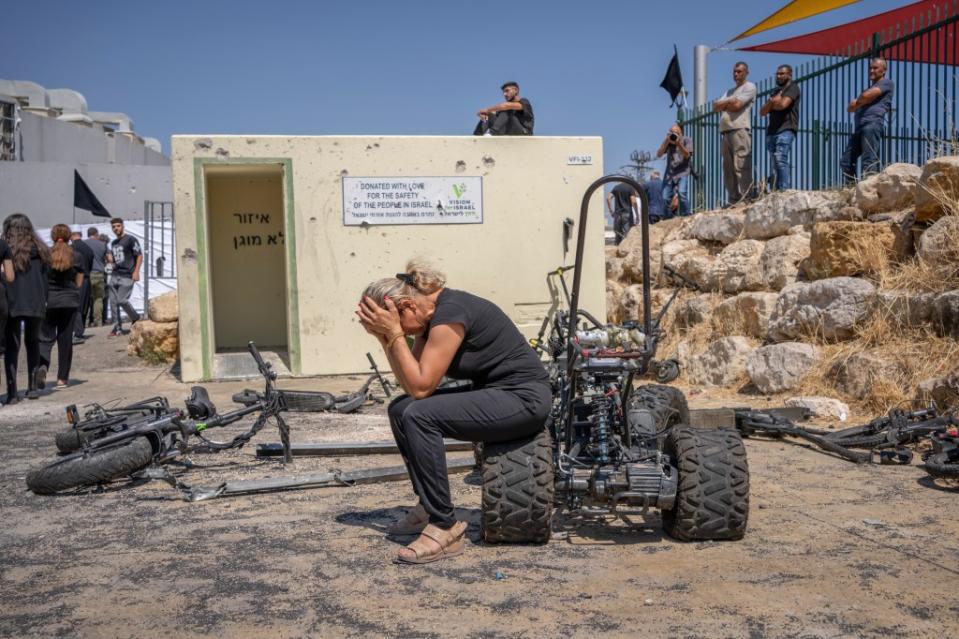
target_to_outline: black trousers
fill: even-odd
[[[84,334],[86,325],[85,320],[88,309],[92,302],[91,295],[91,283],[89,277],[84,277],[80,290],[80,305],[78,311],[74,317],[75,326],[74,333],[78,338]]]
[[[73,341],[75,324],[79,309],[63,308],[56,309],[48,309],[40,330],[40,364],[49,368],[51,359],[53,344],[57,343],[58,353],[58,369],[57,376],[58,380],[68,381],[72,362]]]
[[[502,442],[531,436],[543,429],[550,409],[551,391],[547,383],[533,383],[511,388],[484,388],[477,390],[467,387],[438,391],[428,398],[416,400],[405,394],[390,403],[388,414],[394,436],[408,470],[414,491],[428,514],[430,523],[448,529],[455,523],[453,504],[451,500],[443,438],[448,437],[459,440],[477,442]]]
[[[5,332],[5,347],[4,360],[7,379],[7,389],[8,395],[17,393],[17,372],[19,355],[21,343],[21,327],[23,334],[23,340],[27,356],[28,378],[28,388],[32,389],[34,385],[34,374],[39,363],[39,336],[42,319],[31,317],[13,317],[8,320]]]

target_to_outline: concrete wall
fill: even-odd
[[[124,134],[108,134],[98,125],[89,126],[72,122],[61,121],[21,110],[20,138],[18,143],[23,161],[73,163],[111,163],[129,165],[169,166],[169,159],[164,155],[146,147],[140,142]]]
[[[36,227],[48,227],[60,222],[92,223],[106,222],[105,218],[92,216],[89,212],[77,208],[74,220],[73,202],[74,170],[78,170],[90,188],[112,215],[133,219],[142,219],[144,200],[172,201],[171,170],[169,166],[149,166],[55,162],[26,162],[0,162],[0,220],[13,212],[21,212],[29,216]]]
[[[547,271],[563,263],[562,222],[567,216],[577,219],[582,196],[589,184],[603,174],[601,138],[381,137],[173,136],[172,155],[179,272],[181,362],[183,380],[209,379],[218,368],[215,328],[211,293],[211,226],[208,218],[207,183],[218,167],[234,164],[270,164],[283,168],[286,281],[274,284],[286,288],[290,369],[296,375],[358,372],[367,366],[363,353],[372,350],[382,362],[376,343],[362,330],[353,313],[360,293],[370,281],[397,273],[411,256],[425,256],[448,274],[448,285],[494,300],[528,336],[535,334],[550,302],[545,280]],[[445,177],[482,178],[482,224],[380,225],[344,226],[343,177]],[[592,200],[583,277],[582,306],[599,317],[605,316],[602,190]],[[576,165],[569,156],[591,156],[591,163]],[[244,303],[251,309],[264,303],[251,294]],[[239,210],[226,213],[249,213],[249,206],[238,204]]]

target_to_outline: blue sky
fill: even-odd
[[[692,88],[692,48],[699,43],[718,46],[785,4],[785,0],[656,2],[626,1],[420,2],[373,1],[329,2],[194,0],[66,2],[10,2],[4,9],[4,53],[0,58],[0,78],[34,81],[48,88],[72,88],[86,95],[90,110],[125,112],[133,118],[138,134],[159,138],[167,152],[172,134],[470,134],[477,109],[500,101],[499,84],[516,79],[535,108],[537,135],[598,135],[604,138],[606,171],[612,171],[625,162],[632,148],[655,150],[674,116],[667,94],[658,86],[676,44],[687,86]],[[731,66],[740,57],[750,63],[752,80],[768,77],[781,61],[801,62],[799,57],[717,50],[709,55],[709,93],[714,97],[731,84]],[[758,43],[839,24],[907,4],[908,0],[865,0],[851,6],[756,36],[744,43]]]

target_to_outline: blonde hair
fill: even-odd
[[[395,303],[404,299],[412,299],[418,295],[429,295],[443,288],[446,283],[445,275],[431,266],[428,262],[420,258],[413,258],[407,264],[404,273],[398,273],[397,276],[380,279],[368,285],[362,295],[371,298],[379,305],[383,306],[385,297],[390,297]]]

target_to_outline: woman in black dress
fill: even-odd
[[[394,534],[422,533],[418,539],[398,553],[397,560],[406,563],[426,563],[461,553],[464,547],[465,522],[456,521],[450,495],[443,437],[476,442],[502,442],[532,436],[543,429],[551,406],[551,389],[545,367],[511,320],[495,304],[466,292],[445,287],[445,277],[424,263],[411,260],[404,273],[372,283],[365,291],[356,314],[364,328],[378,339],[397,378],[407,393],[389,404],[389,417],[394,436],[406,463],[419,504],[389,531]],[[443,376],[473,382],[467,387],[436,391]],[[412,347],[408,346],[406,336],[414,336]]]
[[[58,358],[57,388],[67,387],[72,362],[73,332],[76,315],[79,311],[80,301],[80,289],[84,277],[82,256],[72,248],[69,242],[71,231],[66,224],[57,224],[51,230],[51,238],[54,244],[51,250],[51,261],[48,273],[48,287],[46,311],[40,334],[40,363],[36,370],[34,387],[38,390],[44,390],[46,383],[46,378],[50,364],[53,344],[58,344]]]
[[[50,263],[50,250],[36,234],[30,220],[26,215],[15,213],[5,219],[3,225],[3,238],[10,250],[15,273],[14,281],[6,285],[6,296],[9,316],[5,330],[5,348],[4,359],[7,378],[7,404],[17,403],[19,399],[17,389],[17,367],[22,336],[27,355],[28,379],[27,399],[36,399],[38,395],[34,382],[39,360],[39,338],[40,326],[46,310],[47,282],[46,273]]]

